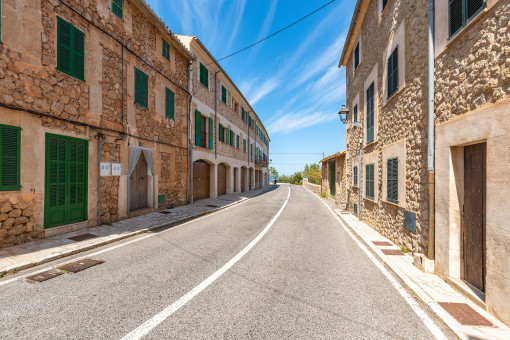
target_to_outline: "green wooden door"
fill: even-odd
[[[49,228],[87,220],[87,175],[88,141],[63,136],[47,134],[46,139],[45,191],[45,197],[44,224],[45,228]]]
[[[335,161],[331,162],[330,163],[330,193],[333,197],[336,193],[336,176]]]

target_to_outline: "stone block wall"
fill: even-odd
[[[314,184],[309,182],[308,179],[309,178],[304,178],[303,181],[303,186],[316,194],[320,196],[321,194],[321,186],[319,185]]]

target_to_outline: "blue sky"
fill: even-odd
[[[241,90],[261,119],[270,136],[270,160],[279,173],[289,175],[304,168],[305,164],[320,161],[323,153],[329,155],[345,148],[345,126],[340,122],[337,112],[345,101],[345,69],[337,67],[356,0],[337,0],[332,4],[287,30],[244,52],[222,61],[221,65]],[[330,1],[328,0],[146,0],[174,33],[197,36],[215,57],[219,59],[253,43],[297,20]]]

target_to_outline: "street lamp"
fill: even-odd
[[[358,186],[359,198],[358,211],[359,219],[362,220],[362,210],[361,205],[362,195],[361,191],[362,185],[361,186],[362,176],[361,177],[362,169],[362,139],[360,136],[359,141],[359,171]],[[348,126],[353,126],[357,127],[362,128],[362,124],[359,122],[347,122],[347,117],[349,110],[346,105],[342,105],[342,106],[338,113],[340,119],[342,123]]]

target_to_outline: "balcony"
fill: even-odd
[[[255,159],[255,164],[257,165],[261,165],[263,167],[267,167],[267,160],[265,159],[261,156],[256,156]]]

